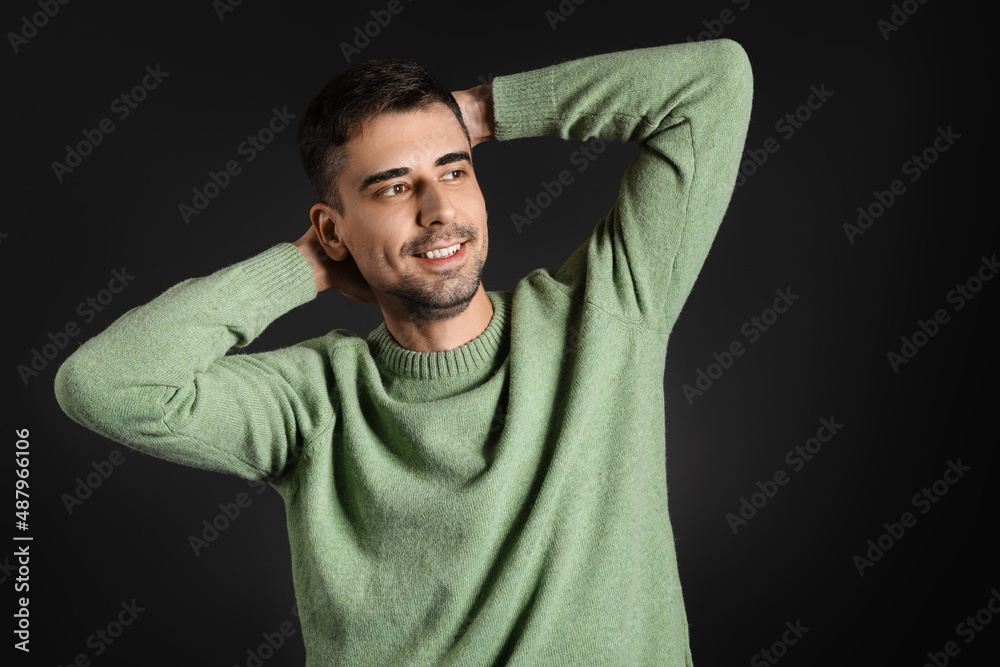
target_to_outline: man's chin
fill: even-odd
[[[467,310],[474,296],[460,302],[444,305],[420,303],[414,303],[406,304],[407,313],[413,321],[439,321],[451,319],[459,316]]]
[[[395,300],[406,313],[411,321],[439,321],[454,318],[465,312],[481,287],[481,281],[443,290],[432,288],[415,289],[406,287],[384,291],[385,294]]]

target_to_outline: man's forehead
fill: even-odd
[[[438,103],[434,107],[419,111],[387,113],[365,124],[362,130],[350,139],[345,146],[349,159],[348,171],[353,173],[401,167],[415,167],[424,162],[431,162],[446,154],[470,150],[468,139],[453,112],[446,105]]]

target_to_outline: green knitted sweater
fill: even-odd
[[[311,266],[294,246],[285,242],[210,275],[181,282],[147,304],[131,310],[64,361],[55,378],[56,400],[73,420],[115,441],[165,460],[271,483],[286,503],[294,585],[309,666],[371,665],[682,666],[693,661],[667,505],[663,374],[669,334],[699,273],[731,197],[749,121],[753,82],[748,57],[736,42],[719,40],[610,53],[495,78],[493,88],[497,140],[540,136],[637,142],[640,150],[623,175],[617,200],[586,241],[556,270],[536,269],[509,291],[488,292],[496,312],[484,334],[454,350],[426,353],[403,350],[382,325],[365,339],[343,329],[277,351],[227,354],[252,342],[274,319],[317,296]]]

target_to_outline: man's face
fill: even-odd
[[[349,165],[337,182],[344,206],[344,214],[338,217],[337,231],[381,303],[384,295],[392,297],[415,318],[427,320],[447,319],[463,312],[479,288],[488,248],[487,215],[484,199],[474,173],[469,142],[452,110],[440,103],[421,111],[383,115],[369,123],[346,144]]]

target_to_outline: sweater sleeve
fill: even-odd
[[[578,141],[590,138],[637,143],[640,152],[625,170],[617,199],[608,214],[598,221],[590,238],[552,275],[558,281],[584,291],[586,300],[624,319],[669,332],[695,282],[730,201],[747,132],[752,98],[752,75],[748,56],[738,43],[726,39],[646,48],[594,56],[493,79],[495,137],[502,140],[534,136],[557,136]]]
[[[225,355],[233,346],[246,347],[276,318],[317,295],[311,265],[291,243],[284,243],[209,275],[180,282],[147,304],[130,310],[80,347],[60,366],[55,378],[55,398],[69,417],[99,434],[153,456],[186,465],[260,480],[280,477],[290,467],[311,435],[331,420],[327,376],[329,364],[315,340],[268,353]]]

